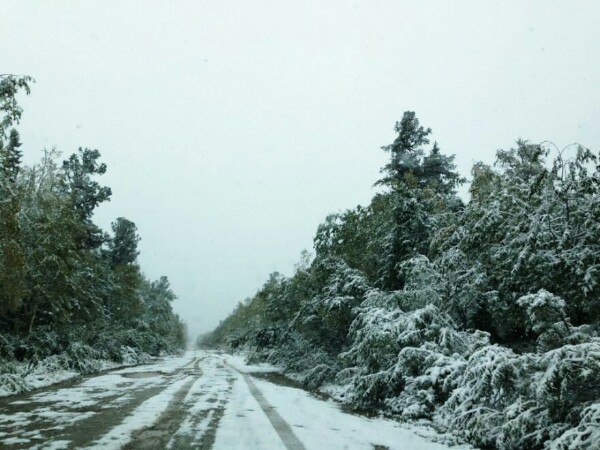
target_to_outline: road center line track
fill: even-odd
[[[291,427],[279,414],[276,410],[267,400],[251,378],[251,376],[236,369],[225,362],[226,365],[241,374],[253,396],[256,400],[267,417],[283,443],[288,450],[306,450],[303,444],[294,433]]]

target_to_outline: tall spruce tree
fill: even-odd
[[[20,90],[30,91],[29,85],[33,80],[29,77],[18,77],[10,75],[0,75],[0,141],[0,314],[13,314],[19,309],[27,291],[24,278],[26,269],[21,234],[18,217],[20,209],[18,191],[16,183],[21,166],[21,144],[18,132],[15,128],[9,128],[20,121],[22,110],[17,103],[16,96]],[[9,321],[13,327],[14,321]]]
[[[116,266],[134,263],[139,253],[137,247],[140,240],[135,223],[123,217],[119,217],[111,225],[114,236],[109,242],[109,254],[111,265]]]
[[[112,193],[110,187],[102,186],[91,177],[98,175],[103,175],[107,169],[106,164],[98,162],[101,153],[95,149],[79,148],[77,153],[72,154],[69,158],[63,162],[63,170],[66,176],[68,193],[71,198],[72,205],[86,228],[80,239],[80,246],[84,249],[95,249],[101,246],[105,239],[101,230],[92,222],[92,215],[95,208],[102,203],[109,200]]]
[[[455,194],[455,187],[464,181],[455,170],[454,157],[441,154],[438,144],[434,143],[428,154],[425,153],[425,146],[430,142],[428,137],[431,133],[431,129],[422,127],[414,111],[405,111],[401,121],[396,123],[395,130],[398,135],[392,144],[381,148],[390,154],[390,161],[380,170],[385,176],[375,184],[389,187],[392,200],[392,227],[387,239],[383,265],[380,274],[380,283],[385,289],[396,290],[401,289],[404,283],[400,266],[402,262],[418,254],[427,254],[436,222],[435,215],[448,208],[455,207],[459,202]]]

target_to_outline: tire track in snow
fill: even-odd
[[[153,425],[137,431],[133,433],[132,440],[123,447],[126,449],[162,449],[167,448],[170,438],[177,430],[184,419],[187,412],[183,407],[183,402],[192,386],[203,374],[199,366],[203,358],[198,358],[183,367],[181,371],[194,377],[186,382],[173,396],[166,409]],[[190,366],[194,365],[193,370]]]
[[[168,374],[151,368],[158,362],[109,369],[93,376],[88,376],[36,390],[19,396],[7,397],[0,400],[0,448],[49,448],[53,446],[64,448],[81,448],[94,443],[130,417],[141,406],[167,389],[170,385],[195,372],[192,366],[199,363],[199,358],[192,359]],[[154,382],[146,384],[126,380],[139,378],[155,378]],[[118,379],[105,383],[93,384],[94,379],[101,380],[115,375]],[[138,368],[149,365],[149,371],[138,370],[124,371],[124,369]],[[117,381],[120,376],[124,381]]]
[[[230,401],[230,397],[236,377],[223,364],[222,359],[209,354],[202,359],[208,362],[203,366],[204,377],[192,386],[179,408],[186,409],[185,418],[180,424],[179,428],[171,437],[166,446],[170,449],[182,449],[209,450],[213,448],[216,436],[218,430],[227,405]]]
[[[174,395],[167,408],[160,416],[154,425],[133,433],[133,437],[132,441],[124,446],[124,449],[162,449],[166,448],[171,434],[176,431],[185,413],[180,407],[183,400],[194,382],[198,378],[192,378],[183,385]]]
[[[276,410],[266,399],[260,390],[253,381],[250,375],[240,371],[225,362],[227,366],[235,370],[242,375],[251,393],[258,403],[285,446],[289,450],[306,450],[303,444],[294,433],[291,427],[279,414]]]

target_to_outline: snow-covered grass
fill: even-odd
[[[138,364],[150,360],[150,355],[128,348],[124,348],[122,362],[117,362],[106,359],[92,359],[84,358],[79,360],[75,363],[72,356],[66,354],[54,355],[41,360],[34,364],[27,362],[11,362],[0,363],[0,397],[21,393],[78,377],[84,374],[96,373],[111,369]]]

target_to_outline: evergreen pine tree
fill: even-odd
[[[459,201],[455,195],[455,187],[464,181],[455,170],[454,156],[441,155],[437,141],[426,157],[424,146],[430,143],[428,138],[432,129],[421,126],[414,112],[407,111],[400,122],[396,122],[395,131],[399,134],[393,143],[381,149],[390,153],[390,161],[381,169],[385,176],[375,184],[386,186],[390,189],[392,198],[392,224],[391,231],[387,238],[386,250],[381,271],[380,283],[385,289],[396,290],[403,288],[403,277],[400,267],[402,262],[418,254],[427,254],[429,250],[430,240],[435,230],[435,215],[448,208],[455,207]]]
[[[20,210],[19,198],[16,183],[20,168],[22,154],[20,150],[21,145],[18,132],[13,128],[7,133],[8,128],[20,120],[22,112],[16,101],[16,95],[21,88],[29,94],[29,83],[33,80],[29,77],[16,77],[3,74],[0,78],[0,112],[3,116],[0,120],[0,315],[13,314],[19,309],[27,291],[25,283],[25,261],[18,215]],[[14,326],[15,322],[9,319],[10,325]]]

